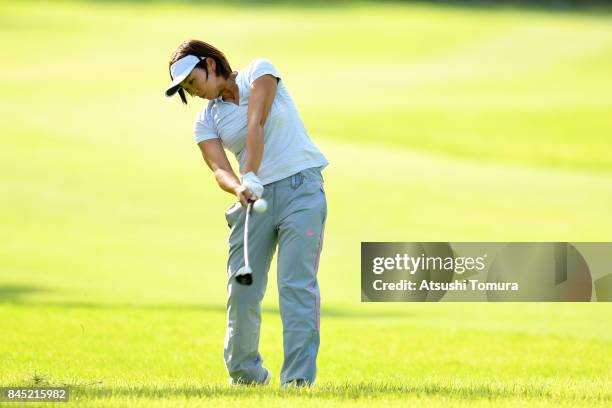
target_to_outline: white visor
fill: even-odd
[[[193,69],[201,60],[206,59],[196,56],[192,55],[188,55],[178,60],[172,64],[170,69],[171,73],[172,81],[166,90],[166,97],[172,97],[181,86],[181,82],[190,74]]]

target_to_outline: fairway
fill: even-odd
[[[484,8],[414,3],[348,3],[251,6],[241,3],[67,1],[55,2],[0,2],[0,39],[4,47],[0,72],[0,226],[0,386],[70,385],[72,403],[41,406],[156,407],[236,406],[241,403],[266,406],[332,406],[515,407],[601,407],[612,405],[612,303],[503,303],[377,304],[360,302],[360,241],[612,241],[612,11],[550,11],[534,8]],[[227,224],[223,213],[235,200],[216,185],[192,138],[192,122],[204,102],[192,99],[187,107],[162,95],[168,80],[168,59],[179,41],[195,37],[219,46],[237,70],[261,56],[277,65],[312,137],[331,163],[323,172],[329,209],[319,273],[321,292],[321,345],[316,386],[309,390],[280,390],[278,377],[282,363],[282,327],[279,314],[274,260],[265,300],[260,350],[274,377],[267,388],[230,388],[223,360],[226,290]]]

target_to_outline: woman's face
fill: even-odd
[[[219,77],[215,76],[214,69],[208,66],[209,74],[207,75],[203,68],[194,68],[181,84],[183,89],[192,96],[196,96],[207,100],[216,99],[220,93],[220,86]]]

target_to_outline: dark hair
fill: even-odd
[[[224,54],[217,48],[205,42],[193,39],[183,41],[174,52],[169,61],[169,70],[173,63],[182,58],[188,55],[192,55],[200,57],[213,58],[216,63],[215,74],[228,79],[232,71],[231,67]],[[200,68],[204,70],[208,76],[209,73],[206,64],[206,60],[202,59],[194,68]],[[183,89],[179,87],[178,92],[183,103],[187,105],[187,100]],[[170,74],[171,79],[173,79],[171,72]]]

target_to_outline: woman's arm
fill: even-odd
[[[225,151],[219,139],[210,139],[198,143],[199,148],[206,163],[213,172],[217,182],[220,188],[229,193],[236,195],[241,202],[243,206],[247,206],[247,200],[251,198],[251,194],[247,188],[242,186],[239,179],[234,172],[228,159]]]
[[[277,78],[272,75],[266,74],[256,79],[253,83],[249,97],[247,117],[246,162],[243,170],[244,174],[251,172],[257,174],[261,161],[263,153],[263,139],[264,133],[263,128],[275,96],[277,88]]]

